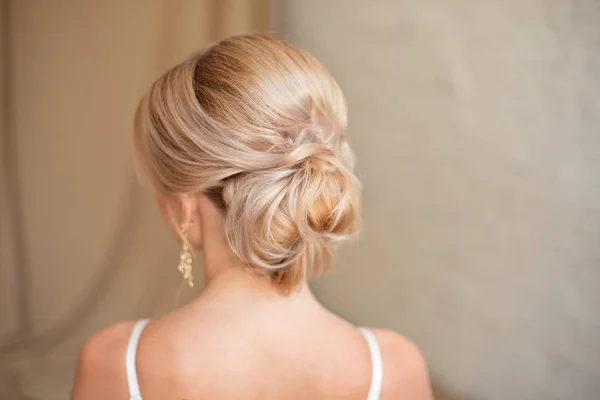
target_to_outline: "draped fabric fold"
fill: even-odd
[[[142,94],[162,71],[222,37],[239,33],[272,31],[277,2],[265,0],[210,0],[176,1],[165,0],[104,2],[3,0],[0,22],[2,49],[0,56],[0,124],[2,128],[0,146],[0,398],[64,399],[68,396],[76,357],[83,340],[94,331],[115,321],[161,314],[188,300],[194,293],[183,286],[176,268],[178,249],[155,208],[152,197],[139,188],[131,161],[130,139],[134,109]]]

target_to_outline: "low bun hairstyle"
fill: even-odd
[[[353,172],[353,156],[345,135],[347,109],[344,97],[337,83],[315,58],[287,42],[263,35],[229,37],[169,70],[155,82],[139,104],[135,120],[134,146],[138,167],[156,190],[164,196],[173,196],[183,193],[204,193],[224,212],[227,239],[233,252],[249,267],[268,275],[284,289],[291,290],[309,278],[330,268],[334,246],[356,235],[359,206],[359,183]]]

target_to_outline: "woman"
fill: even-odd
[[[228,38],[166,72],[141,101],[135,117],[134,145],[138,167],[156,194],[164,219],[182,243],[179,271],[192,286],[192,251],[201,249],[204,260],[205,288],[195,301],[158,320],[121,323],[98,332],[86,342],[80,356],[72,399],[241,399],[395,399],[428,400],[432,398],[425,362],[416,347],[403,337],[388,330],[360,330],[324,309],[313,296],[305,281],[329,269],[334,247],[356,234],[359,205],[359,184],[353,172],[353,157],[344,132],[346,125],[346,103],[340,88],[326,70],[311,55],[286,42],[266,36],[257,35]]]

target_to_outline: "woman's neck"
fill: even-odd
[[[235,301],[251,301],[274,300],[278,303],[292,301],[296,304],[302,304],[306,306],[320,306],[307,284],[303,283],[299,290],[294,290],[287,295],[267,276],[256,273],[250,268],[245,266],[236,254],[231,249],[225,235],[224,223],[220,214],[216,214],[209,218],[203,219],[202,225],[204,229],[202,233],[204,240],[202,253],[204,261],[204,288],[200,297],[205,299],[218,297],[222,299],[226,297]]]
[[[293,289],[291,293],[285,293],[267,276],[256,273],[242,263],[229,247],[217,246],[208,248],[204,253],[204,288],[200,297],[205,299],[218,297],[223,298],[227,297],[232,300],[249,301],[255,302],[260,301],[273,301],[280,302],[294,301],[292,302],[319,305],[308,285],[304,282],[298,290]]]

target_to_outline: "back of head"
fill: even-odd
[[[134,140],[138,165],[155,189],[164,196],[173,196],[183,193],[205,193],[224,213],[227,239],[232,250],[249,267],[268,275],[285,290],[293,289],[305,280],[330,268],[333,247],[356,234],[359,203],[359,183],[353,172],[353,155],[345,137],[346,103],[339,86],[319,62],[309,54],[284,41],[261,35],[233,37],[222,41],[171,69],[156,81],[138,107]]]

